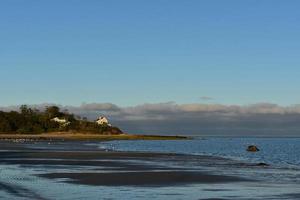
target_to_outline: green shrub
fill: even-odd
[[[61,112],[59,108],[55,106],[48,107],[42,112],[36,109],[32,109],[25,105],[21,105],[19,113],[15,111],[7,112],[0,111],[0,133],[9,133],[32,134],[37,134],[45,132],[70,131],[84,132],[88,132],[102,134],[119,134],[123,132],[116,127],[111,127],[107,125],[98,125],[97,123],[88,121],[86,118],[75,117],[74,115],[67,112]],[[63,125],[51,120],[56,117],[67,120],[71,124],[67,125]]]

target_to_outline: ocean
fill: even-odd
[[[185,154],[218,156],[255,163],[265,163],[273,166],[274,167],[281,167],[300,168],[300,138],[257,138],[249,137],[239,138],[235,137],[231,138],[225,137],[193,137],[192,140],[157,141],[149,141],[145,140],[135,141],[115,141],[98,144],[100,149],[104,149],[120,151],[130,151],[153,152],[161,152]],[[249,145],[255,145],[261,150],[258,152],[253,153],[245,151]]]

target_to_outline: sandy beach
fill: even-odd
[[[174,140],[187,139],[191,139],[191,138],[184,136],[174,136],[152,135],[141,135],[125,134],[107,135],[91,133],[71,132],[48,132],[50,133],[34,134],[28,134],[8,133],[10,134],[4,133],[0,133],[0,140],[18,140],[22,142],[23,141],[39,141],[46,140],[53,141],[51,140],[66,141],[92,141],[90,140],[98,141],[121,140]]]
[[[101,168],[101,173],[95,172],[84,173],[84,172],[67,173],[65,172],[40,174],[37,176],[53,179],[60,179],[65,178],[70,179],[66,182],[90,185],[115,186],[122,186],[126,185],[139,186],[153,186],[172,185],[196,183],[217,183],[243,181],[250,181],[245,179],[238,177],[211,174],[197,171],[187,168],[167,166],[163,164],[173,162],[184,162],[197,157],[175,154],[151,153],[123,152],[117,152],[95,151],[91,149],[75,149],[71,151],[58,151],[55,149],[48,150],[32,149],[19,144],[16,149],[16,144],[5,143],[1,148],[0,156],[1,156],[0,164],[18,165],[27,167],[46,166],[59,166],[82,167],[84,166],[93,167],[94,169]],[[162,163],[163,165],[148,164],[142,161],[156,163]],[[215,158],[215,162],[221,162],[222,159]],[[202,159],[209,159],[206,157],[202,157]],[[141,162],[136,163],[137,160]],[[66,150],[68,150],[66,145]],[[13,149],[16,151],[11,151]]]

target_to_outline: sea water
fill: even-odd
[[[181,154],[206,155],[224,157],[256,163],[266,163],[273,166],[282,167],[291,167],[300,168],[300,138],[238,138],[216,137],[211,137],[205,138],[199,137],[195,137],[191,140],[180,140],[166,141],[168,140],[156,141],[143,140],[135,141],[113,141],[99,144],[99,148],[120,151],[132,151],[155,152],[180,153]],[[247,152],[246,150],[249,145],[255,145],[261,150],[258,152]]]

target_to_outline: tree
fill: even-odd
[[[51,119],[57,117],[59,117],[63,114],[61,113],[60,112],[60,108],[56,106],[49,106],[51,107],[47,107],[46,110],[46,114],[50,120]]]
[[[21,104],[20,109],[21,114],[26,115],[31,114],[33,112],[32,109],[28,108],[28,106],[26,105],[22,105]]]
[[[66,131],[73,131],[94,133],[101,134],[118,134],[123,133],[119,129],[105,125],[98,125],[97,123],[89,121],[85,118],[81,119],[77,118],[72,114],[67,112],[64,113],[60,111],[59,107],[55,106],[47,107],[45,111],[42,112],[36,109],[31,109],[26,105],[22,105],[19,112],[14,111],[6,112],[0,111],[0,133],[13,133],[32,134],[36,134],[45,132]],[[68,122],[63,125],[52,120],[52,119],[56,117],[62,118]]]

